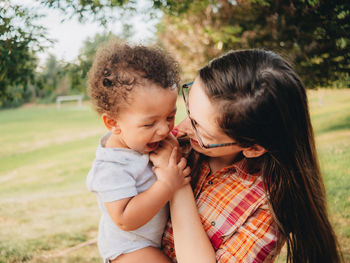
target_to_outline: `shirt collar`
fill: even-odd
[[[202,164],[201,165],[201,173],[198,182],[194,191],[196,197],[199,193],[202,187],[205,180],[209,175],[213,177],[220,177],[229,174],[237,180],[245,184],[245,185],[249,185],[255,181],[260,174],[260,171],[255,171],[254,173],[250,173],[249,170],[249,162],[246,158],[242,158],[242,159],[238,161],[231,165],[225,167],[217,171],[213,174],[209,174],[211,173],[209,165],[208,160],[203,160]]]
[[[130,163],[137,162],[144,165],[146,167],[149,161],[149,155],[147,154],[142,154],[135,151],[131,149],[123,148],[106,148],[104,147],[107,140],[111,134],[109,131],[108,133],[103,136],[100,140],[99,144],[96,151],[96,160],[97,160],[120,163],[125,165]]]

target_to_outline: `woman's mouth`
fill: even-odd
[[[199,142],[191,138],[190,139],[191,144],[195,145],[196,146],[200,147],[199,143],[197,143]]]
[[[159,142],[154,142],[152,143],[148,143],[147,146],[150,150],[151,151],[152,151],[158,148],[159,144]]]

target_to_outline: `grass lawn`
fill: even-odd
[[[101,262],[95,241],[100,213],[98,209],[95,195],[86,190],[85,179],[92,162],[99,137],[104,134],[105,130],[96,113],[85,103],[83,108],[78,109],[72,104],[66,103],[58,111],[54,105],[44,106],[27,106],[17,109],[0,111],[0,263],[28,262],[33,263],[45,262],[60,263]],[[350,110],[350,90],[323,90],[309,92],[312,119],[315,130],[320,162],[327,190],[329,212],[343,250],[347,262],[350,262]],[[177,119],[181,119],[185,113],[183,107],[179,107]],[[73,248],[91,240],[91,245]],[[277,262],[283,262],[283,254]]]

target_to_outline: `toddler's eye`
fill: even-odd
[[[171,116],[167,118],[168,121],[172,121],[175,117],[176,116]]]
[[[149,127],[147,128],[152,127],[154,126],[154,123],[150,124],[146,124],[142,126],[145,127]]]

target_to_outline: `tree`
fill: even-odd
[[[177,55],[185,69],[185,77],[190,76],[193,72],[210,59],[230,49],[245,48],[265,48],[273,50],[287,57],[295,66],[296,70],[308,86],[328,85],[338,79],[349,80],[349,35],[350,30],[349,25],[350,5],[348,1],[340,0],[329,1],[325,0],[204,0],[150,0],[153,4],[153,9],[162,10],[164,14],[162,22],[158,28],[158,36],[162,45]],[[49,0],[50,6],[55,7],[69,5],[72,14],[78,14],[82,18],[87,11],[95,14],[95,19],[100,19],[106,9],[117,7],[126,10],[135,10],[136,0],[94,0],[77,2],[70,0]]]
[[[54,42],[47,38],[47,32],[45,27],[36,25],[35,22],[42,16],[32,9],[26,8],[18,4],[14,4],[12,0],[2,0],[0,3],[0,108],[12,106],[17,106],[27,101],[32,97],[52,97],[56,94],[62,94],[74,92],[84,92],[86,87],[85,82],[87,72],[92,63],[92,58],[94,51],[93,45],[97,45],[101,39],[94,39],[95,42],[83,52],[76,63],[69,63],[65,64],[58,62],[54,56],[50,56],[46,64],[47,68],[36,71],[38,64],[36,53],[45,49],[47,44],[48,45]],[[42,1],[42,4],[57,8],[63,9],[69,13],[71,10],[71,16],[74,14],[80,14],[80,19],[83,23],[85,17],[92,17],[91,13],[96,15],[95,19],[99,20],[102,24],[109,18],[107,10],[113,6],[117,6],[123,9],[126,15],[128,10],[133,10],[132,2],[125,5],[125,9],[122,5],[129,1],[106,1],[103,5],[96,1],[82,1],[78,2],[69,0],[65,1]],[[127,22],[124,25],[122,36],[131,36],[133,32]]]
[[[82,78],[86,78],[88,72],[92,65],[95,54],[100,45],[110,40],[110,39],[117,38],[117,37],[110,32],[109,33],[97,34],[92,38],[88,38],[85,40],[78,56],[78,62],[82,71]]]
[[[95,54],[99,46],[111,39],[117,37],[110,33],[104,33],[102,34],[97,34],[92,38],[87,38],[84,42],[76,61],[74,62],[63,63],[59,71],[58,77],[59,75],[58,83],[54,90],[53,90],[56,95],[62,95],[78,93],[86,93],[87,79],[87,74],[90,69],[92,65]],[[45,72],[50,68],[48,63],[44,68],[45,68],[43,76],[45,76]]]
[[[36,80],[35,84],[36,88],[35,91],[36,97],[40,98],[40,99],[54,95],[55,95],[62,81],[63,69],[63,63],[58,61],[56,57],[52,54],[50,54],[46,61],[44,65],[36,74]]]
[[[84,42],[77,59],[77,63],[68,63],[65,68],[66,72],[68,75],[69,82],[73,90],[77,91],[81,93],[85,93],[87,84],[87,74],[91,67],[94,59],[95,54],[98,48],[105,43],[112,39],[117,37],[110,32],[109,33],[97,34],[92,38],[87,38]]]
[[[111,33],[104,33],[100,34],[97,34],[93,37],[85,40],[77,58],[74,62],[70,62],[58,61],[54,55],[50,54],[45,64],[36,74],[36,85],[35,92],[38,98],[46,102],[53,102],[57,95],[82,94],[86,93],[87,81],[87,74],[92,65],[95,54],[99,47],[111,39],[117,37]],[[120,34],[125,36],[125,33]]]
[[[349,25],[350,5],[344,1],[306,0],[283,1],[279,0],[248,0],[232,1],[227,0],[205,1],[182,1],[168,1],[162,6],[166,13],[159,28],[159,38],[162,44],[175,52],[182,61],[182,65],[189,67],[186,72],[194,73],[194,64],[203,64],[213,57],[230,49],[249,48],[265,48],[276,51],[289,59],[294,65],[296,70],[308,86],[328,85],[339,78],[345,81],[349,81],[349,69],[350,45],[349,41],[350,29]],[[195,57],[199,57],[199,62],[194,61]]]
[[[10,106],[17,105],[29,98],[30,94],[27,92],[30,82],[33,82],[37,60],[35,56],[36,52],[44,48],[44,44],[51,41],[45,37],[46,31],[44,27],[36,25],[32,22],[41,16],[33,11],[18,5],[13,5],[7,0],[0,2],[0,108]]]
[[[115,14],[111,11],[119,10],[121,15],[126,12],[134,10],[137,3],[137,0],[86,0],[82,1],[68,0],[50,0],[46,1],[42,0],[41,3],[46,6],[53,8],[62,10],[65,15],[66,13],[68,20],[77,14],[79,21],[83,22],[87,20],[92,18],[93,20],[100,21],[104,25],[111,21],[115,19]]]

